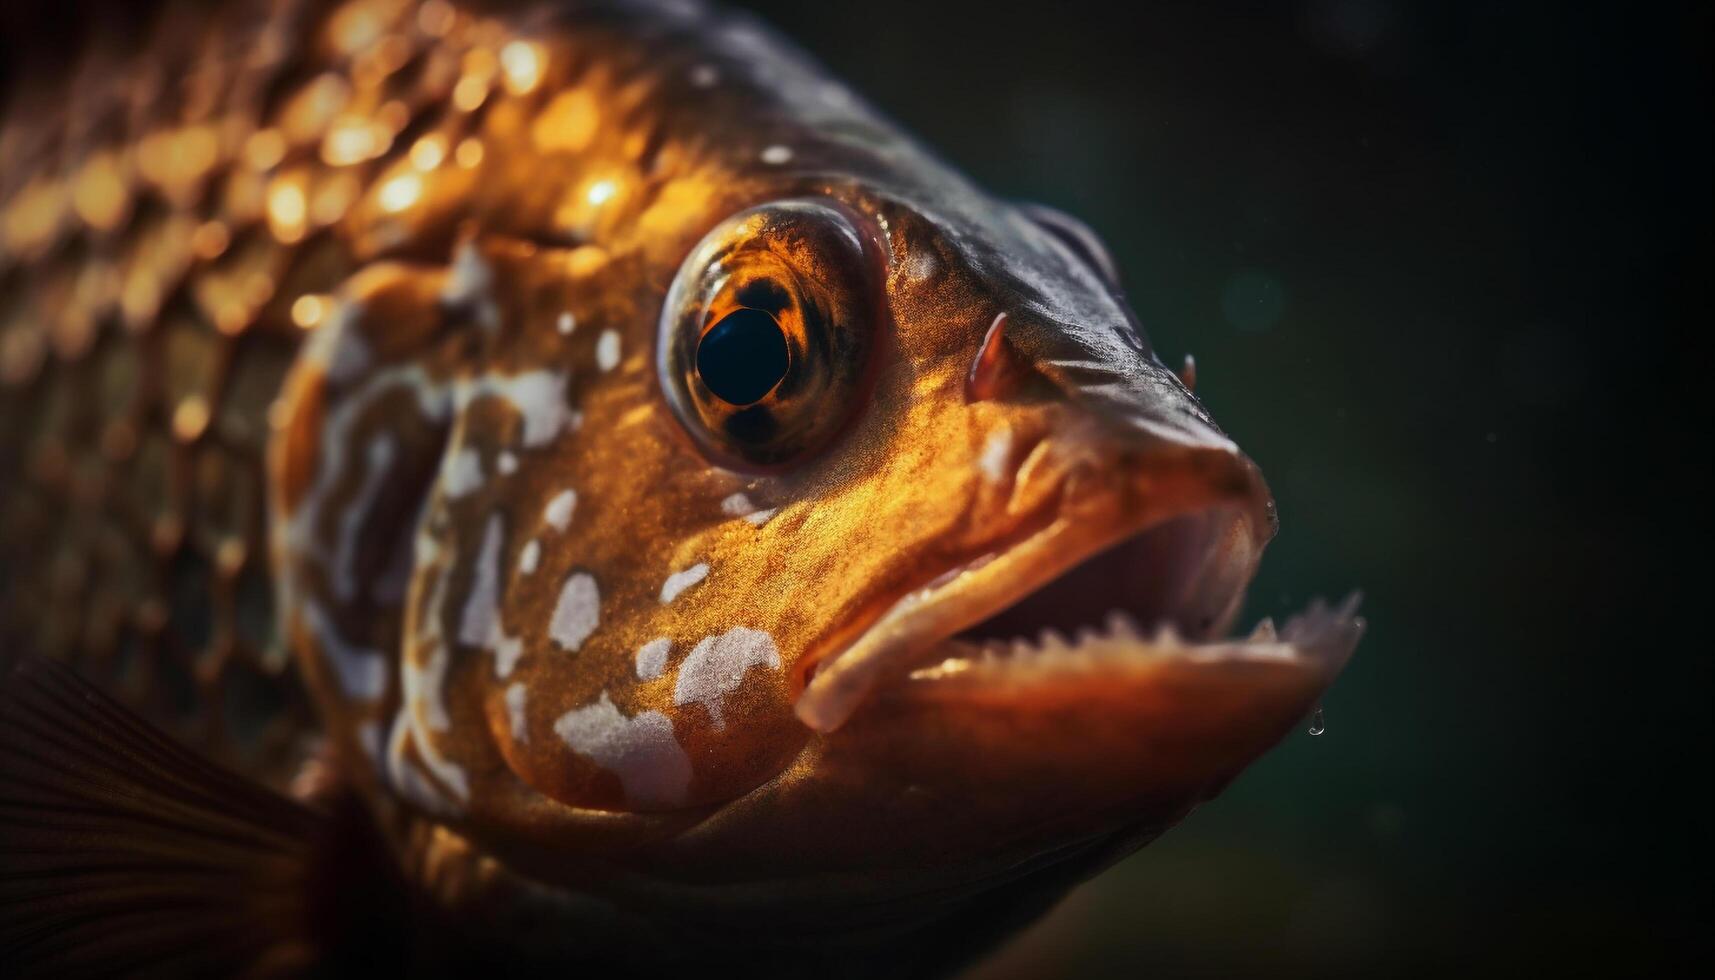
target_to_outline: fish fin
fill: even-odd
[[[206,761],[80,679],[66,666],[38,658],[24,658],[0,687],[0,956],[11,975],[297,975],[316,968],[327,912],[316,900],[328,893],[329,858],[350,852],[350,833],[338,830],[335,819]]]

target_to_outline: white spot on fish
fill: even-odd
[[[555,531],[564,531],[569,525],[577,499],[575,490],[567,489],[562,491],[549,501],[544,510],[544,519]]]
[[[314,332],[307,343],[305,358],[322,365],[328,380],[336,384],[349,383],[362,374],[369,365],[371,356],[366,342],[356,326],[363,312],[362,304],[353,299],[342,299],[336,305],[322,327]]]
[[[571,311],[564,311],[559,314],[557,321],[557,329],[560,334],[565,335],[569,335],[573,333],[576,325],[575,317]]]
[[[413,726],[420,729],[415,735],[426,743],[429,730],[444,731],[451,725],[443,698],[443,684],[448,667],[449,657],[442,624],[449,585],[448,568],[439,564],[440,548],[430,535],[420,533],[417,538],[417,549],[424,568],[432,568],[433,587],[422,614],[425,621],[414,653],[422,659],[421,667],[413,662],[409,652],[401,667],[401,683],[404,703],[410,711]],[[472,587],[473,594],[482,590],[480,566],[477,571],[477,581]]]
[[[649,641],[638,649],[635,656],[635,673],[640,680],[652,680],[658,678],[664,673],[668,654],[671,647],[671,641],[664,637]]]
[[[674,692],[674,701],[677,706],[696,701],[706,706],[717,731],[725,728],[722,704],[723,697],[738,688],[746,672],[753,666],[765,665],[777,670],[782,666],[778,649],[769,633],[745,627],[736,627],[718,636],[706,637],[695,646],[680,666]]]
[[[775,508],[759,509],[744,493],[740,492],[729,496],[722,501],[722,512],[730,516],[742,518],[756,526],[764,525],[776,512]]]
[[[789,162],[793,157],[793,152],[790,147],[780,144],[773,144],[763,149],[758,157],[763,163],[771,165],[782,165]]]
[[[1003,424],[990,434],[986,441],[980,457],[979,465],[986,478],[992,482],[1001,482],[1007,475],[1006,469],[1010,456],[1012,441],[1012,431]]]
[[[505,633],[500,615],[501,555],[504,535],[501,516],[497,513],[492,515],[486,525],[474,568],[472,583],[461,616],[458,638],[462,644],[491,649],[495,657],[496,674],[501,680],[509,676],[523,652],[521,639],[509,636]]]
[[[684,590],[702,581],[709,574],[709,566],[705,563],[699,563],[684,570],[670,575],[663,585],[660,592],[660,601],[665,604],[671,602]]]
[[[526,575],[533,574],[539,566],[541,548],[537,539],[531,539],[522,549],[519,560],[519,571]]]
[[[469,799],[469,785],[464,769],[440,754],[431,732],[450,730],[451,722],[444,696],[444,685],[450,664],[448,644],[443,629],[449,578],[447,567],[442,562],[442,549],[431,531],[433,522],[420,522],[414,541],[414,554],[419,568],[425,570],[430,587],[429,597],[418,610],[417,643],[408,649],[400,670],[401,705],[388,752],[388,777],[400,794],[436,814],[456,813]],[[405,751],[414,745],[425,773],[409,766]],[[432,782],[423,778],[424,773],[432,777]]]
[[[481,486],[484,478],[480,455],[475,448],[464,447],[451,454],[443,465],[441,475],[443,494],[450,499],[457,499],[465,496]]]
[[[902,267],[907,278],[917,282],[925,282],[931,279],[938,273],[940,266],[938,258],[931,249],[915,249],[905,260]]]
[[[441,549],[440,544],[431,532],[437,528],[420,519],[413,540],[413,560],[416,565],[425,568],[438,562]]]
[[[401,678],[406,702],[418,714],[427,730],[433,732],[446,732],[452,726],[444,698],[443,684],[447,665],[444,657],[436,657],[433,662],[421,667],[408,662],[401,665]]]
[[[307,598],[302,605],[307,626],[318,641],[324,656],[334,672],[341,689],[348,697],[359,700],[374,700],[382,695],[386,687],[387,659],[377,650],[346,642],[319,602]]]
[[[340,512],[333,567],[334,576],[333,583],[335,595],[343,601],[350,601],[356,593],[356,565],[357,540],[363,522],[368,516],[393,460],[394,442],[383,434],[371,442],[366,451],[367,468],[355,500]]]
[[[671,721],[659,711],[644,711],[629,719],[621,713],[604,690],[596,703],[569,712],[555,722],[554,731],[574,750],[617,776],[628,800],[634,804],[674,806],[684,800],[691,779],[691,762],[675,738]]]
[[[524,653],[522,639],[501,634],[495,637],[492,645],[497,676],[502,679],[510,676]]]
[[[569,652],[575,652],[599,624],[599,591],[593,576],[580,572],[572,575],[563,586],[550,622],[549,631],[553,641]]]
[[[451,726],[440,692],[446,666],[443,655],[427,670],[418,670],[406,663],[401,675],[406,694],[405,704],[401,709],[409,727],[410,736],[425,767],[450,794],[449,801],[461,805],[468,801],[469,791],[467,778],[463,768],[442,756],[434,744],[430,732],[446,732]]]
[[[598,367],[604,372],[610,371],[619,364],[621,357],[621,343],[619,333],[610,329],[603,331],[599,338],[596,349],[596,356]]]
[[[485,328],[492,329],[498,326],[499,313],[492,294],[493,272],[473,242],[467,241],[459,248],[454,257],[449,276],[440,298],[444,304],[457,308],[468,308],[478,323]]]
[[[480,397],[498,397],[509,401],[522,418],[523,425],[522,442],[526,449],[541,448],[567,428],[576,428],[579,423],[578,413],[571,410],[566,403],[569,378],[565,372],[542,369],[524,372],[516,375],[482,375],[459,387],[458,403],[461,410]]]
[[[705,64],[699,64],[690,71],[690,81],[693,86],[700,89],[711,88],[719,82],[719,72],[715,67]]]
[[[474,568],[472,582],[461,616],[458,634],[459,642],[473,646],[484,646],[498,630],[499,562],[503,533],[501,516],[497,513],[491,515],[485,526]]]
[[[497,458],[497,468],[499,473],[503,475],[510,475],[518,469],[518,460],[515,454],[508,451],[502,451]]]
[[[515,682],[508,687],[504,694],[504,700],[507,711],[511,736],[514,743],[521,744],[528,743],[528,733],[526,707],[527,689],[523,683]]]
[[[431,813],[450,814],[451,810],[443,794],[413,765],[406,755],[412,740],[409,708],[402,706],[394,721],[388,741],[386,774],[395,792],[421,809]]]
[[[443,815],[456,815],[468,799],[469,793],[468,781],[463,769],[440,755],[418,723],[414,712],[407,706],[402,705],[394,723],[387,750],[389,780],[400,795],[428,812]],[[441,785],[429,781],[407,758],[407,751],[414,747],[423,766]]]
[[[345,472],[351,456],[350,446],[360,443],[352,431],[361,415],[383,396],[402,387],[416,396],[418,409],[429,422],[444,421],[452,404],[445,387],[431,380],[420,366],[380,370],[352,394],[335,405],[324,423],[314,480],[289,520],[273,530],[274,544],[280,551],[325,565],[337,556],[337,547],[325,550],[319,537],[322,514]],[[301,589],[298,570],[290,565],[280,581],[281,607],[292,608]]]

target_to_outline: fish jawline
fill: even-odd
[[[1089,535],[1088,524],[1060,517],[999,554],[985,555],[900,598],[852,644],[820,664],[795,704],[798,717],[810,728],[825,733],[840,728],[877,688],[889,682],[949,682],[958,674],[958,684],[1046,679],[1053,671],[1107,669],[1156,661],[1166,654],[1210,663],[1267,661],[1312,666],[1331,680],[1350,653],[1363,624],[1355,618],[1355,597],[1334,611],[1315,604],[1277,636],[1269,623],[1245,640],[1223,640],[1255,571],[1269,528],[1264,498],[1225,500],[1148,516],[1121,534]],[[1121,613],[1072,632],[1073,640],[1052,629],[1033,642],[1028,636],[972,642],[955,636],[1045,591],[1100,554],[1146,542],[1152,534],[1185,521],[1200,522],[1206,533],[1188,554],[1184,570],[1161,585],[1174,595],[1156,603],[1160,614],[1141,624]]]

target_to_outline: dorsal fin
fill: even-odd
[[[344,824],[199,758],[54,662],[27,657],[0,686],[0,955],[9,975],[298,975],[313,967],[323,953],[330,858],[351,852]]]

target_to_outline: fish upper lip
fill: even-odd
[[[1170,631],[1180,646],[1221,636],[1236,615],[1273,525],[1268,496],[1248,459],[1243,461],[1252,477],[1245,495],[1211,494],[1209,498],[1139,516],[1115,531],[1057,512],[1008,548],[978,554],[901,597],[848,645],[820,661],[795,705],[796,714],[808,727],[824,733],[840,727],[878,686],[890,679],[906,679],[925,666],[925,654],[939,663],[950,645],[955,655],[981,652],[982,648],[953,637],[1043,590],[1086,561],[1180,519],[1204,517],[1213,522],[1213,534],[1199,564],[1182,583],[1185,592],[1207,611],[1206,621]],[[1342,666],[1363,625],[1346,606],[1331,616],[1315,610],[1293,621],[1293,637],[1260,636],[1250,654],[1265,655],[1264,644],[1296,646],[1332,651],[1320,659]],[[1128,638],[1113,630],[1103,639],[1109,649],[1131,641],[1148,646],[1134,625]],[[1209,643],[1205,652],[1236,649],[1239,643]]]

